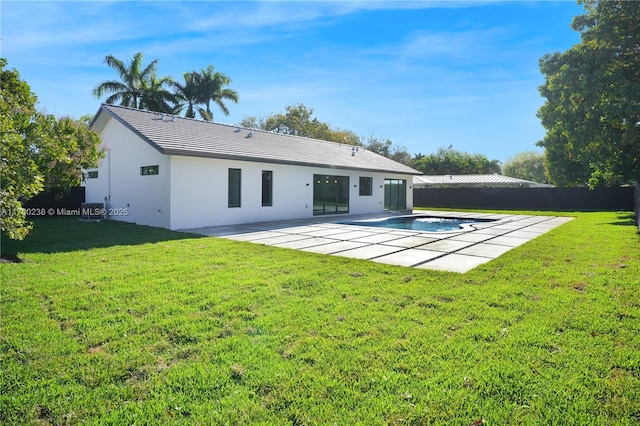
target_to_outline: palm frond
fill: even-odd
[[[116,71],[120,77],[120,81],[113,80],[104,82],[96,86],[93,91],[93,96],[100,97],[106,94],[111,94],[106,103],[118,103],[122,105],[137,108],[144,108],[156,111],[167,112],[174,111],[175,95],[166,88],[171,85],[171,79],[167,77],[157,78],[156,71],[157,59],[152,62],[142,69],[143,53],[138,51],[128,64],[111,55],[105,56],[105,63]]]

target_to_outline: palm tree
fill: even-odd
[[[175,94],[179,101],[176,108],[179,111],[185,110],[185,116],[191,118],[195,118],[197,112],[202,119],[209,121],[213,121],[213,115],[210,108],[210,104],[212,101],[217,104],[224,114],[228,115],[229,111],[223,100],[230,100],[237,104],[239,95],[234,90],[222,88],[231,82],[230,78],[223,74],[217,72],[213,73],[213,66],[209,65],[206,70],[187,72],[183,74],[184,84],[173,82]]]
[[[210,121],[214,119],[210,109],[210,102],[213,101],[225,115],[229,115],[229,111],[226,106],[223,100],[229,100],[235,103],[237,103],[239,99],[238,93],[236,91],[229,89],[225,89],[224,86],[228,86],[231,82],[230,78],[224,74],[217,72],[213,73],[214,67],[210,64],[205,71],[205,69],[201,69],[202,80],[205,87],[203,95],[206,99],[206,111]]]
[[[172,83],[176,100],[175,112],[182,112],[186,107],[185,117],[190,118],[196,118],[196,109],[201,117],[206,120],[207,119],[206,110],[197,106],[203,103],[201,93],[200,95],[201,77],[196,71],[183,73],[184,83],[174,82]]]
[[[158,78],[154,75],[145,83],[142,97],[140,100],[140,108],[152,111],[162,112],[171,114],[175,112],[175,106],[178,102],[176,95],[164,87],[167,86],[172,86],[173,80],[169,77]]]
[[[105,56],[104,63],[118,72],[121,81],[111,80],[100,83],[93,89],[93,95],[98,98],[106,94],[111,95],[104,101],[109,104],[116,104],[136,108],[144,108],[161,112],[170,112],[171,108],[167,102],[173,101],[172,94],[162,87],[170,83],[170,78],[156,78],[156,71],[157,59],[153,61],[142,70],[143,53],[138,51],[128,65],[112,55]]]

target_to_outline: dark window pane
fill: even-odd
[[[273,186],[272,182],[273,178],[273,171],[262,171],[262,206],[272,206],[272,194]]]
[[[371,196],[372,194],[372,178],[370,177],[360,177],[359,180],[359,195],[362,196]]]
[[[228,190],[228,207],[241,207],[241,169],[229,169]]]
[[[151,166],[145,166],[141,167],[141,175],[145,176],[148,175],[158,175],[159,173],[159,167],[158,165],[155,165]]]

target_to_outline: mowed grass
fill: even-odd
[[[465,274],[413,269],[187,234],[115,222],[83,223],[71,218],[37,220],[33,233],[23,242],[2,241],[3,253],[16,253],[21,263],[1,263],[2,290],[1,307],[0,424],[123,424],[404,425],[470,425],[482,419],[489,425],[640,425],[640,238],[631,213],[599,213],[558,213],[576,219]]]

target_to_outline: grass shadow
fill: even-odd
[[[171,231],[166,229],[139,225],[116,221],[84,222],[72,217],[35,218],[33,228],[24,240],[20,241],[8,239],[3,232],[1,241],[2,257],[6,262],[20,262],[19,254],[32,253],[56,253],[126,245],[138,245],[163,241],[202,238],[203,236],[187,233]]]
[[[618,220],[613,222],[609,222],[608,224],[618,226],[632,226],[637,227],[636,219],[634,214],[635,213],[631,212],[629,213],[619,214],[617,218]]]

